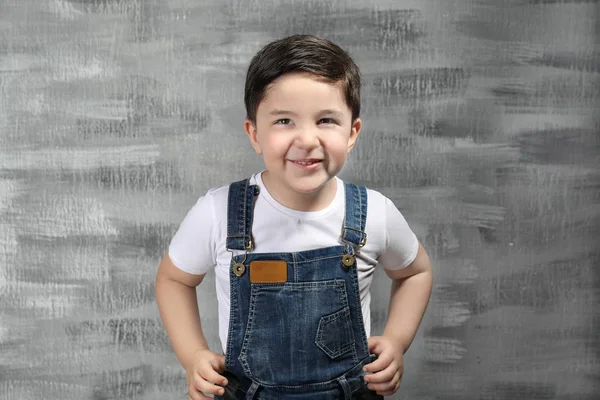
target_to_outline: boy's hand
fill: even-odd
[[[363,378],[368,384],[368,389],[377,391],[377,394],[384,396],[390,396],[398,390],[403,372],[403,351],[397,343],[388,337],[382,336],[376,336],[368,338],[368,345],[370,353],[377,354],[379,358],[363,368],[367,372],[375,372],[372,374],[367,375]]]
[[[224,372],[225,360],[224,356],[213,352],[207,349],[198,351],[194,354],[192,364],[187,372],[188,400],[213,400],[209,397],[205,396],[202,392],[217,395],[224,395],[224,389],[220,386],[227,386],[227,379],[218,373]]]

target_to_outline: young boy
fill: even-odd
[[[253,57],[248,70],[245,87],[246,118],[244,128],[255,151],[263,157],[266,169],[243,181],[207,191],[190,210],[177,231],[159,267],[156,282],[156,298],[165,327],[178,359],[187,372],[189,400],[209,399],[203,394],[214,394],[216,399],[374,399],[397,392],[403,369],[403,355],[413,339],[428,303],[433,280],[428,256],[394,204],[378,192],[343,182],[337,176],[361,132],[359,69],[345,51],[329,41],[309,35],[295,35],[268,44]],[[225,354],[210,351],[203,335],[195,291],[207,272],[215,268],[220,338]],[[370,285],[377,262],[381,263],[392,282],[389,316],[382,336],[370,337]]]

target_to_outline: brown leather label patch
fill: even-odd
[[[287,281],[287,265],[286,261],[280,260],[263,260],[259,261],[252,261],[250,264],[250,282],[255,283],[283,283]]]

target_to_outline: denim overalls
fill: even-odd
[[[252,224],[254,203],[260,188],[246,180],[232,183],[229,190],[226,249],[246,251],[232,257],[230,269],[230,317],[224,375],[228,380],[224,396],[215,396],[215,399],[281,400],[384,399],[369,389],[363,379],[363,366],[375,360],[377,356],[369,353],[359,297],[355,252],[366,243],[365,227],[367,210],[367,194],[365,188],[345,183],[345,226],[340,226],[342,245],[291,253],[252,253]]]

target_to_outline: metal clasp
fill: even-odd
[[[245,266],[245,262],[247,258],[247,253],[248,252],[244,253],[244,259],[240,262],[234,263],[233,267],[233,271],[236,276],[242,276],[244,273],[246,268]],[[234,257],[233,252],[232,251],[232,262]]]
[[[249,251],[253,249],[253,243],[251,235],[247,245],[244,246],[245,250]],[[246,238],[246,236],[228,236],[225,238]],[[227,251],[231,251],[230,249],[226,249]]]
[[[344,237],[345,230],[351,230],[360,233],[362,238],[358,245],[358,248],[362,248],[366,243],[367,239],[367,235],[366,232],[356,229],[349,227],[343,226],[341,234],[342,240],[346,243],[354,245],[352,244],[354,243],[350,243],[343,239]]]

